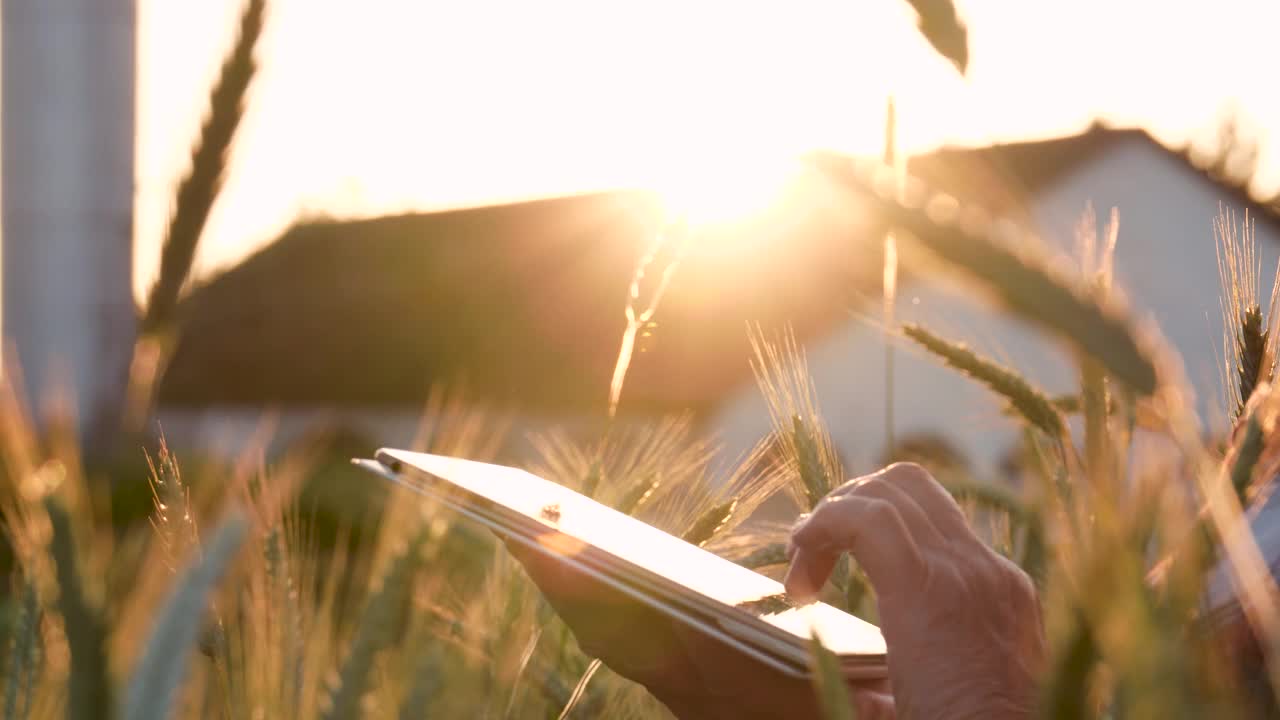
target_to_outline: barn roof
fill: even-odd
[[[1116,128],[1096,123],[1080,133],[1046,140],[1034,140],[974,147],[948,147],[911,159],[908,171],[936,187],[944,188],[963,200],[980,203],[992,211],[1023,220],[1029,204],[1028,199],[1076,169],[1124,144],[1142,143],[1169,155],[1188,170],[1215,185],[1224,196],[1265,222],[1280,223],[1275,198],[1259,199],[1250,194],[1246,182],[1230,177],[1231,173],[1203,158],[1197,158],[1189,147],[1168,147],[1140,128]]]
[[[349,221],[319,221],[299,225],[237,267],[193,290],[182,309],[183,332],[158,393],[166,406],[249,405],[406,406],[420,404],[434,385],[463,386],[468,396],[493,404],[533,412],[602,412],[624,325],[627,290],[638,260],[658,233],[662,212],[656,197],[642,192],[611,192],[487,207]],[[706,408],[750,378],[747,322],[775,328],[789,322],[804,336],[842,321],[860,288],[878,290],[877,244],[859,250],[854,216],[832,199],[810,193],[762,214],[751,226],[726,227],[692,243],[655,318],[658,327],[640,342],[624,394],[624,410],[651,412]]]
[[[434,385],[463,386],[472,398],[530,412],[602,412],[623,329],[626,292],[637,263],[661,227],[662,208],[652,193],[620,191],[465,209],[358,220],[323,220],[300,224],[243,263],[193,290],[181,309],[183,332],[158,394],[166,406],[250,405],[409,406],[421,403]],[[850,306],[879,291],[880,242],[869,233],[871,219],[803,176],[774,208],[690,245],[649,336],[642,338],[624,393],[624,410],[648,412],[711,408],[750,378],[745,327],[750,321],[768,328],[791,324],[803,340],[846,321]],[[1156,142],[1143,131],[1095,127],[1079,135],[1047,141],[942,150],[913,160],[910,170],[934,185],[1016,217],[1034,192],[1127,138]],[[1261,209],[1240,188],[1225,187]]]

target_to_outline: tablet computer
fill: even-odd
[[[618,591],[787,675],[806,678],[809,673],[809,641],[814,632],[839,659],[846,677],[863,679],[887,677],[886,647],[877,627],[825,603],[798,605],[789,601],[781,584],[558,484],[516,468],[403,450],[381,449],[373,460],[356,460],[356,464],[423,495],[432,497],[500,534],[543,553],[557,557]]]

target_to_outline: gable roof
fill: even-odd
[[[535,413],[602,413],[625,322],[626,292],[637,262],[661,227],[660,199],[647,192],[618,191],[467,209],[298,225],[237,267],[193,290],[181,309],[183,332],[158,393],[167,406],[251,405],[419,406],[434,385],[463,385],[476,400]],[[639,343],[622,401],[624,411],[651,412],[711,408],[750,379],[747,322],[773,328],[791,324],[802,341],[846,321],[850,306],[879,291],[880,241],[870,231],[876,221],[811,177],[800,177],[777,205],[737,225],[721,227],[691,246],[655,319],[658,328]],[[1015,218],[1025,211],[1024,199],[1123,141],[1149,142],[1173,154],[1142,131],[1095,127],[1079,135],[1046,141],[943,150],[913,160],[909,169],[931,184]],[[1234,186],[1223,187],[1272,220],[1275,215]]]
[[[1223,196],[1265,222],[1280,225],[1275,198],[1259,199],[1251,194],[1245,182],[1232,178],[1194,156],[1189,147],[1174,148],[1165,145],[1141,128],[1115,128],[1096,122],[1081,133],[1044,140],[1035,140],[975,147],[946,147],[931,153],[914,157],[909,162],[908,171],[935,187],[944,188],[962,200],[981,204],[991,211],[1019,220],[1027,220],[1028,199],[1073,171],[1123,145],[1136,143],[1148,145],[1159,152],[1168,154],[1189,171],[1212,183]]]
[[[451,211],[299,225],[237,267],[193,290],[181,309],[183,331],[158,395],[166,406],[265,405],[419,406],[434,385],[463,385],[469,397],[534,413],[603,412],[625,322],[627,289],[638,260],[660,228],[662,212],[658,198],[644,192],[612,192]],[[820,193],[800,193],[759,216],[752,224],[721,228],[692,243],[655,318],[658,328],[639,343],[623,396],[623,410],[653,412],[708,407],[750,378],[747,322],[770,328],[792,323],[803,337],[841,321],[859,288],[878,283],[877,259],[849,239],[858,236],[856,214]]]

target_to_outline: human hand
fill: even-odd
[[[982,718],[998,720],[1030,717],[1034,708],[1037,676],[1044,661],[1044,640],[1039,606],[1032,581],[1016,565],[991,550],[972,532],[957,504],[926,470],[915,464],[899,463],[867,477],[851,480],[832,492],[794,528],[788,550],[791,563],[785,582],[788,593],[798,600],[812,599],[831,574],[840,555],[847,551],[862,566],[876,592],[882,631],[887,644],[894,706],[900,716],[923,720]]]
[[[710,718],[820,718],[814,690],[808,681],[783,675],[736,650],[672,620],[558,558],[509,540],[509,549],[573,633],[583,653],[600,660],[618,674],[640,683],[682,720]],[[857,704],[860,720],[892,720],[892,703],[885,683],[850,684],[851,696]]]

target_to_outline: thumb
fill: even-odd
[[[894,700],[891,694],[877,690],[863,689],[853,689],[851,693],[857,712],[857,719],[862,720],[896,720],[896,712]]]

